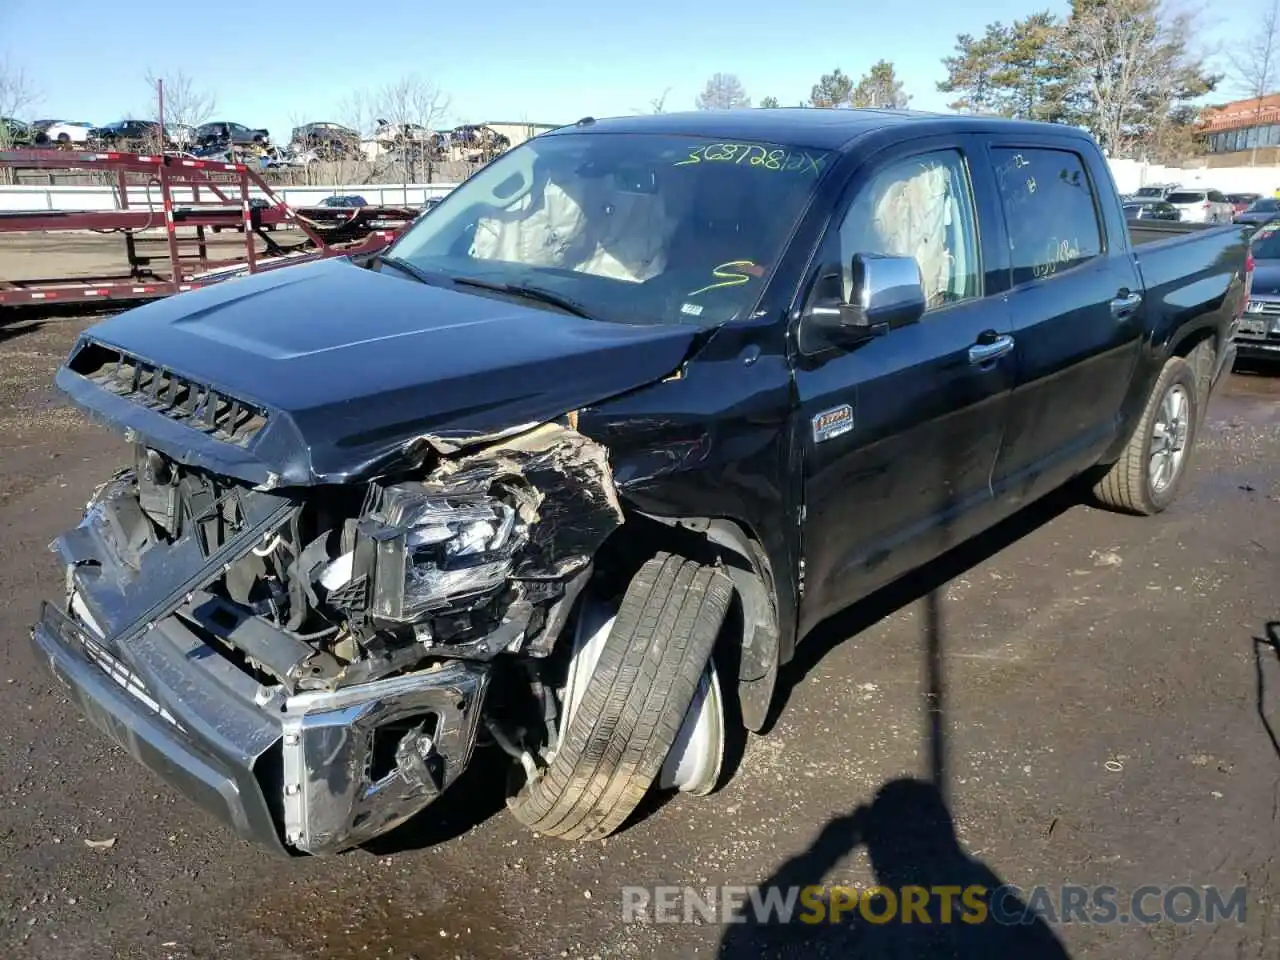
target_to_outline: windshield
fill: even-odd
[[[1206,192],[1177,192],[1171,194],[1165,198],[1170,204],[1186,204],[1206,201],[1207,197]]]
[[[1280,211],[1280,201],[1272,198],[1258,199],[1247,208],[1247,212],[1254,213],[1272,213]]]
[[[1142,187],[1137,191],[1136,196],[1146,198],[1160,198],[1163,192],[1162,188],[1156,187]]]
[[[828,152],[763,143],[721,142],[703,138],[639,134],[558,134],[533,139],[500,157],[456,189],[405,233],[388,253],[427,273],[478,279],[491,283],[538,287],[574,301],[595,318],[625,322],[691,322],[711,326],[742,316],[753,307],[832,155]]]

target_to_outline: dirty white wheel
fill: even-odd
[[[1188,390],[1181,383],[1174,383],[1164,394],[1156,413],[1150,447],[1149,478],[1153,492],[1159,494],[1164,492],[1176,478],[1181,467],[1190,431],[1190,402]]]
[[[658,786],[700,796],[711,792],[719,781],[725,750],[725,715],[718,674],[712,659],[703,672],[697,690],[658,776]],[[617,616],[616,605],[588,595],[583,598],[578,618],[569,670],[561,699],[564,705],[558,731],[561,743],[578,708]]]

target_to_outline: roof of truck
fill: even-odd
[[[787,108],[706,110],[598,119],[588,117],[545,134],[553,135],[587,131],[605,133],[640,133],[719,137],[780,143],[817,149],[840,149],[862,135],[878,128],[908,124],[930,124],[937,133],[981,129],[1044,135],[1046,124],[981,115],[958,115],[906,110],[801,108]],[[1054,124],[1053,132],[1085,136],[1078,128]]]

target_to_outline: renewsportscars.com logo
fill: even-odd
[[[727,886],[696,888],[689,886],[623,887],[622,894],[623,922],[680,923],[832,924],[857,921],[878,924],[977,924],[1026,925],[1035,923],[1138,924],[1246,921],[1247,891],[1242,885],[1225,892],[1217,887],[1143,885],[1124,896],[1115,886],[1037,886],[1024,891],[1011,883],[995,888],[953,885],[856,888],[852,886]]]

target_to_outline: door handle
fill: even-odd
[[[1111,314],[1117,319],[1126,319],[1142,303],[1142,294],[1122,290],[1110,303]]]
[[[974,364],[985,364],[1006,354],[1013,349],[1015,342],[1013,337],[1009,335],[1000,335],[991,339],[971,345],[968,351],[969,363]]]

